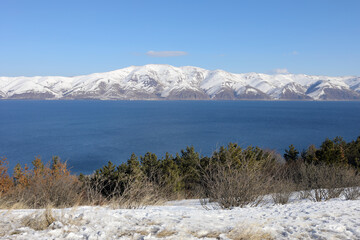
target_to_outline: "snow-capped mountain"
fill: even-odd
[[[91,99],[148,100],[152,99],[157,100],[163,99],[174,100],[219,99],[234,100],[249,99],[282,100],[360,100],[360,77],[350,76],[341,77],[315,76],[300,74],[280,74],[272,75],[257,73],[250,73],[236,74],[218,70],[212,71],[196,67],[187,66],[183,67],[175,67],[168,65],[159,65],[151,64],[143,66],[134,66],[109,72],[72,77],[50,76],[22,77],[0,77],[0,99]]]

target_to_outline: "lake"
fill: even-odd
[[[220,146],[234,141],[245,147],[250,145],[275,150],[282,154],[289,145],[293,144],[300,150],[312,144],[319,146],[325,139],[340,136],[349,141],[360,135],[360,102],[325,102],[303,101],[90,101],[40,101],[2,100],[0,104],[0,156],[7,156],[11,169],[18,163],[29,163],[38,155],[46,162],[56,155],[67,161],[75,173],[90,173],[104,165],[110,160],[117,164],[126,161],[132,153],[143,155],[149,151],[161,156],[166,152],[174,154],[191,145],[203,155],[209,155]]]

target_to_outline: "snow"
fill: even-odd
[[[248,94],[251,93],[255,93],[256,95],[257,91],[255,89],[251,88],[248,88],[244,91]]]
[[[308,200],[294,200],[290,203],[285,205],[275,205],[269,201],[263,206],[255,207],[235,208],[231,210],[205,210],[200,204],[198,200],[187,200],[168,202],[160,206],[149,206],[143,209],[115,209],[108,207],[85,206],[66,209],[56,209],[52,210],[56,221],[44,230],[35,230],[23,225],[21,220],[29,216],[35,217],[41,210],[0,210],[0,239],[93,239],[217,239],[231,239],[231,234],[248,232],[252,234],[264,233],[276,239],[360,239],[360,200],[346,201],[342,199],[334,199],[324,202],[312,202]]]

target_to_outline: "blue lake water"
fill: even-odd
[[[126,161],[132,153],[143,155],[148,151],[153,152],[160,156],[167,152],[174,154],[189,145],[193,145],[202,155],[209,155],[220,146],[232,142],[236,142],[245,147],[251,145],[275,150],[282,154],[289,144],[293,144],[300,150],[312,144],[319,146],[324,139],[340,136],[349,141],[360,135],[360,102],[249,101],[0,101],[0,156],[7,156],[11,169],[18,163],[29,163],[39,154],[45,162],[50,160],[52,155],[57,155],[68,162],[74,172],[90,173],[105,164],[110,160],[117,164]]]

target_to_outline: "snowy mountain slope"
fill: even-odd
[[[313,76],[301,74],[281,74],[271,75],[259,73],[251,73],[235,74],[219,70],[212,71],[196,67],[187,66],[183,67],[175,67],[168,65],[149,64],[144,66],[133,66],[109,72],[71,77],[51,76],[19,77],[0,77],[0,99],[112,99],[127,100],[169,99],[173,100],[180,99],[192,100],[201,99],[221,99],[234,100],[238,99],[305,100],[360,100],[360,77],[349,76],[344,77]]]

